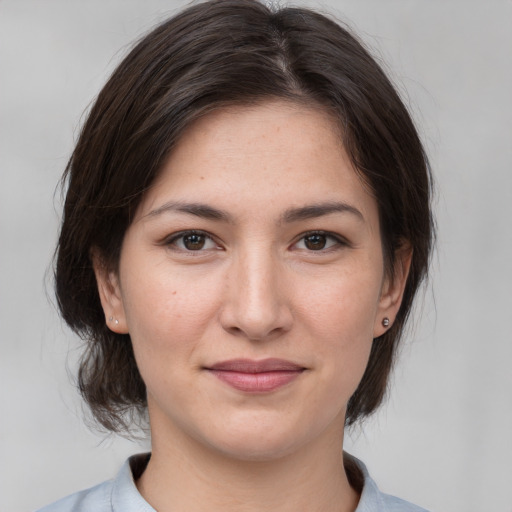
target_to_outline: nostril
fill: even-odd
[[[252,342],[258,342],[271,340],[279,337],[285,334],[289,330],[282,327],[278,327],[272,328],[268,330],[243,328],[236,326],[231,326],[223,329],[230,334],[237,337],[242,337]]]

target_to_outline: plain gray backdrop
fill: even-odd
[[[430,155],[438,190],[435,208],[439,227],[438,248],[434,261],[432,282],[422,296],[421,309],[394,374],[390,399],[381,411],[347,439],[346,448],[364,460],[382,489],[439,512],[512,512],[512,338],[511,333],[512,243],[512,1],[327,0],[321,4],[308,2],[347,21],[385,63],[417,122]],[[0,0],[0,341],[0,511],[25,512],[113,476],[127,455],[148,449],[148,444],[104,437],[87,429],[72,378],[81,343],[63,326],[52,303],[51,275],[46,277],[56,240],[61,202],[56,186],[72,149],[82,115],[132,41],[185,3],[177,0]]]

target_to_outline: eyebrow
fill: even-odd
[[[285,211],[280,218],[280,222],[289,223],[316,218],[335,213],[348,213],[353,215],[364,222],[364,217],[360,210],[353,206],[343,202],[324,202],[295,208],[291,208]],[[193,215],[204,219],[229,222],[233,222],[233,217],[227,212],[202,203],[195,203],[177,202],[171,201],[149,212],[146,216],[157,216],[169,212],[178,212]]]
[[[334,213],[349,213],[355,216],[360,220],[364,222],[364,217],[360,210],[353,206],[343,202],[329,202],[325,203],[320,203],[297,208],[293,208],[286,210],[282,216],[282,220],[287,223],[316,218]]]
[[[175,202],[171,201],[149,212],[146,216],[157,216],[169,212],[176,212],[189,214],[205,219],[232,222],[232,218],[230,214],[225,211],[218,209],[202,203],[195,203]]]

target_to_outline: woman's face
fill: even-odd
[[[277,101],[251,107],[236,107],[211,113],[192,125],[175,148],[153,187],[147,193],[123,242],[118,274],[97,272],[106,317],[114,316],[120,323],[108,322],[113,330],[130,334],[139,370],[146,384],[153,441],[178,438],[241,459],[267,459],[287,454],[322,440],[341,439],[347,403],[365,371],[373,339],[383,334],[382,317],[393,319],[399,305],[402,283],[399,278],[392,287],[385,277],[376,200],[364,188],[341,145],[337,127],[324,112]]]

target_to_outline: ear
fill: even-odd
[[[91,257],[96,278],[98,290],[107,325],[110,330],[116,333],[125,334],[129,332],[127,326],[126,319],[119,280],[117,273],[108,267],[97,248],[91,249]]]
[[[378,306],[377,314],[374,326],[374,338],[381,336],[388,330],[393,323],[399,310],[401,303],[412,259],[412,248],[408,242],[404,242],[395,252],[395,264],[391,275],[387,275],[384,279]],[[389,326],[382,325],[385,318],[389,319]]]

